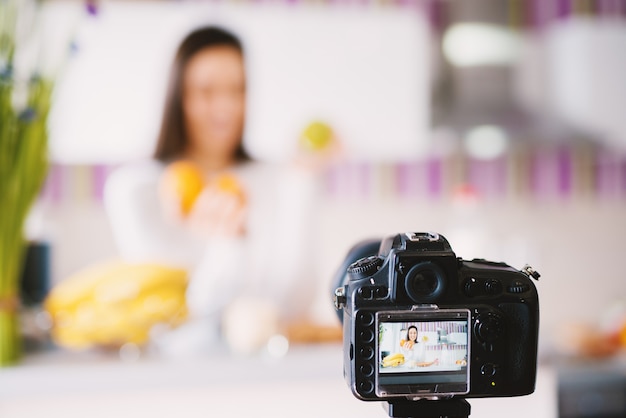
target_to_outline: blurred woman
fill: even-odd
[[[226,311],[225,327],[239,328],[238,321],[255,321],[258,332],[264,335],[276,332],[276,323],[290,323],[307,315],[314,287],[310,230],[315,198],[315,177],[311,171],[297,166],[279,166],[253,162],[244,149],[243,136],[246,111],[246,73],[242,43],[231,32],[215,27],[207,27],[193,31],[181,43],[174,59],[154,161],[122,168],[113,174],[108,181],[105,198],[113,229],[122,255],[129,260],[151,260],[184,266],[192,273],[186,299],[192,316],[187,326],[177,332],[182,338],[170,338],[171,346],[207,348],[213,340]],[[187,211],[174,189],[164,186],[163,176],[176,163],[190,164],[198,170],[205,186]],[[220,180],[229,178],[230,187],[220,187]],[[266,324],[259,326],[256,316],[266,318]],[[237,306],[238,313],[228,314],[227,308]],[[243,299],[251,303],[235,303]]]

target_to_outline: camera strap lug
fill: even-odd
[[[347,299],[345,293],[345,287],[340,287],[335,290],[333,299],[336,310],[340,310],[344,308],[347,301]]]
[[[528,276],[528,277],[538,281],[541,275],[532,267],[527,264],[521,269],[521,273],[522,272]]]

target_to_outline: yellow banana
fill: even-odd
[[[188,276],[185,270],[157,264],[135,264],[120,262],[112,262],[88,268],[66,279],[52,290],[43,305],[53,318],[54,324],[52,335],[58,344],[73,348],[84,348],[95,345],[118,346],[131,342],[139,345],[148,341],[150,329],[158,323],[177,325],[185,319],[187,312],[185,297]]]
[[[389,355],[384,358],[383,361],[388,360],[393,360],[401,358],[404,359],[404,355],[401,353],[396,353]]]
[[[404,360],[402,359],[394,359],[396,360],[386,361],[388,362],[383,362],[383,367],[396,367],[404,363]]]
[[[394,353],[384,358],[382,363],[383,367],[396,367],[399,365],[403,364],[405,361],[404,355],[401,353]]]

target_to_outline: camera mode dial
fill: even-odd
[[[347,271],[350,276],[351,280],[356,280],[366,278],[370,276],[379,270],[380,266],[383,264],[383,260],[377,256],[371,256],[369,257],[363,258],[355,262],[348,267]]]

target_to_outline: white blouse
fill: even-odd
[[[316,178],[313,173],[290,167],[252,162],[243,164],[232,170],[244,187],[248,204],[248,216],[245,237],[240,239],[200,239],[182,228],[167,221],[162,212],[157,188],[165,165],[151,161],[122,167],[110,174],[105,189],[105,205],[121,257],[130,261],[153,261],[185,267],[190,271],[190,281],[187,292],[187,301],[192,317],[205,317],[219,312],[237,296],[248,295],[268,300],[277,306],[283,319],[296,318],[307,313],[316,286],[313,233],[315,229]]]

